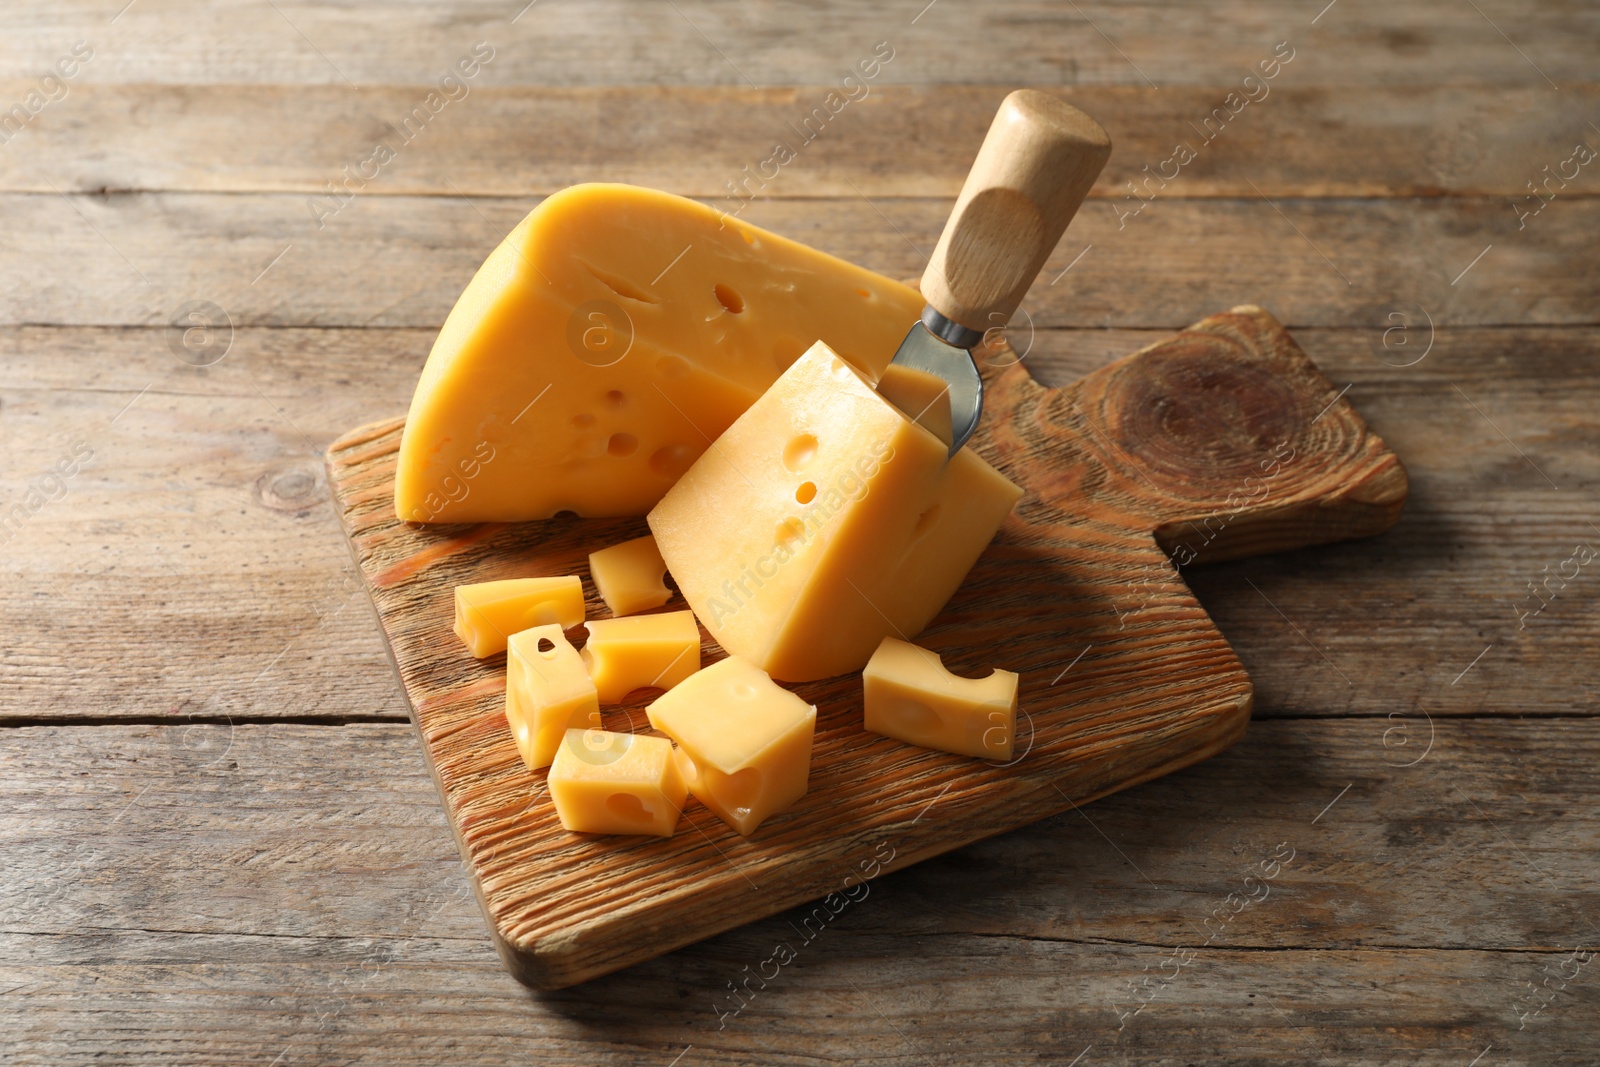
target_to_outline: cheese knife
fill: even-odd
[[[1003,327],[1012,316],[1109,157],[1112,144],[1104,129],[1087,115],[1054,96],[1032,89],[1019,89],[1005,97],[975,159],[920,283],[926,305],[918,322],[913,324],[878,384],[881,394],[949,443],[950,456],[962,447],[975,431],[982,409],[983,383],[972,354],[991,330]]]

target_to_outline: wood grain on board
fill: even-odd
[[[582,573],[589,551],[640,533],[643,521],[560,519],[536,523],[425,527],[395,519],[392,487],[402,419],[364,426],[329,446],[329,479],[413,710],[414,719],[503,958],[517,978],[542,989],[569,986],[809,899],[835,897],[850,885],[1202,760],[1237,741],[1249,717],[1253,690],[1237,659],[1171,564],[1219,560],[1379,533],[1397,521],[1408,489],[1404,468],[1270,315],[1257,307],[1222,313],[1057,391],[1039,386],[1005,347],[986,352],[988,395],[976,449],[1026,489],[1012,516],[939,617],[917,639],[958,672],[976,673],[1002,664],[1019,674],[1019,756],[1003,766],[908,746],[862,731],[856,675],[793,687],[819,710],[809,792],[798,804],[742,839],[695,803],[673,838],[645,840],[571,834],[560,827],[540,778],[523,767],[504,722],[504,660],[473,661],[450,639],[454,585],[520,575]],[[609,713],[608,727],[644,731],[643,700]],[[876,851],[891,836],[897,842],[888,858]],[[707,638],[704,659],[721,654]]]

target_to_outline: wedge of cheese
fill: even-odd
[[[717,436],[819,337],[876,381],[923,305],[919,295],[904,285],[677,196],[622,184],[577,185],[545,199],[488,257],[446,320],[419,380],[404,430],[395,485],[397,516],[411,522],[447,522],[537,519],[568,510],[588,517],[644,514]]]
[[[694,613],[729,654],[743,657],[780,680],[800,682],[861,670],[885,636],[912,637],[927,625],[951,596],[1011,509],[1022,490],[966,447],[947,460],[947,445],[880,396],[853,367],[818,342],[692,466],[647,517],[658,548]]]

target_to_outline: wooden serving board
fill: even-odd
[[[676,835],[668,839],[579,835],[560,828],[540,772],[525,769],[504,720],[504,656],[474,661],[451,634],[453,585],[515,576],[587,572],[588,552],[647,531],[643,520],[555,519],[533,523],[420,527],[396,521],[391,493],[402,418],[359,428],[329,447],[328,474],[348,536],[376,607],[430,765],[498,948],[515,977],[539,989],[569,986],[804,902],[824,898],[836,906],[859,882],[1204,760],[1239,739],[1250,716],[1253,689],[1244,669],[1173,567],[1380,533],[1397,521],[1408,488],[1405,469],[1268,313],[1248,305],[1217,315],[1056,391],[1036,384],[1006,348],[985,355],[988,402],[974,447],[1027,490],[1008,521],[943,612],[918,639],[958,672],[979,675],[1000,666],[1020,673],[1017,757],[1006,766],[906,745],[863,731],[859,675],[793,687],[819,710],[808,794],[744,839],[691,798]],[[640,691],[623,707],[603,711],[608,729],[647,732],[644,708],[655,691]],[[590,616],[609,614],[586,580]],[[705,663],[724,654],[706,638]]]

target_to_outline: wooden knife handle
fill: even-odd
[[[928,304],[952,321],[980,333],[1006,324],[1047,259],[1110,155],[1111,141],[1103,128],[1084,113],[1054,97],[1030,88],[1011,92],[1002,103],[975,160],[920,284]]]

